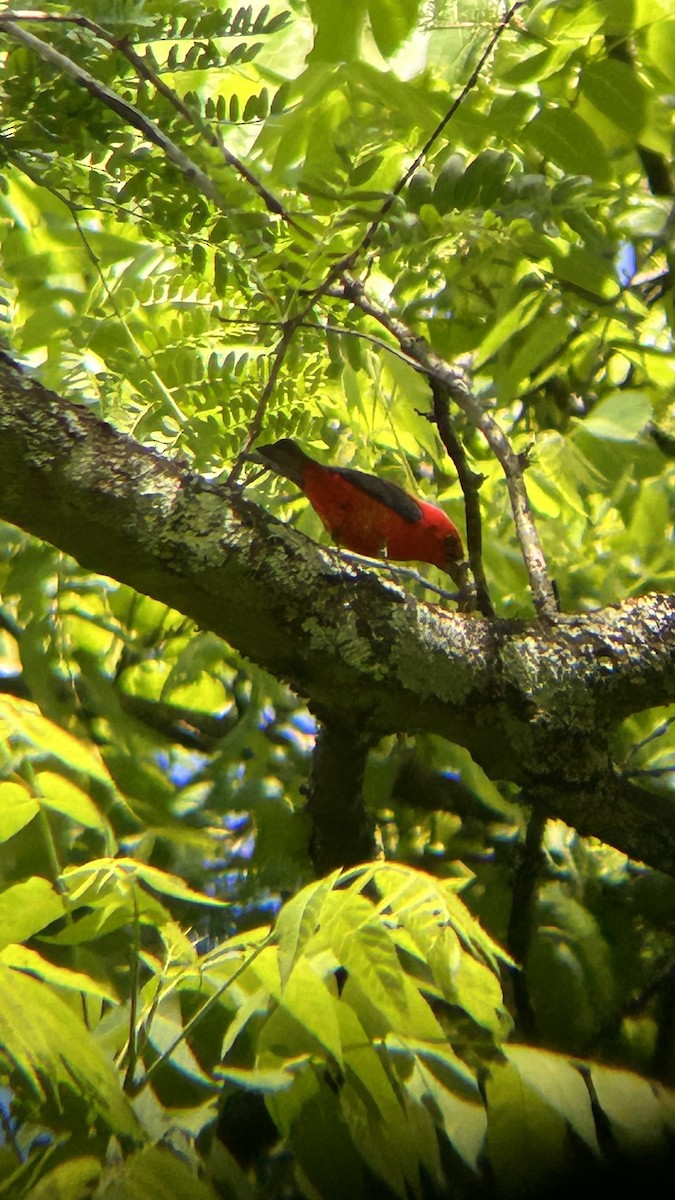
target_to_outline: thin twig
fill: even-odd
[[[450,591],[438,585],[431,583],[422,576],[413,568],[402,566],[398,564],[394,564],[387,560],[373,560],[364,556],[340,548],[337,552],[339,557],[360,566],[386,570],[396,582],[397,577],[409,580],[418,584],[426,590],[430,591],[445,599],[456,601],[460,598],[460,593]]]
[[[429,136],[414,161],[402,176],[368,228],[361,242],[348,261],[344,261],[344,270],[352,270],[355,257],[369,248],[380,224],[393,205],[394,201],[417,171],[436,142],[468,95],[477,84],[483,68],[495,47],[509,26],[518,10],[524,6],[527,0],[518,0],[510,8],[494,31],[468,80],[446,113]]]
[[[282,357],[286,352],[292,336],[301,325],[316,303],[340,280],[346,285],[349,281],[345,273],[353,270],[358,260],[372,243],[377,229],[398,196],[476,83],[483,67],[497,42],[508,27],[514,15],[527,1],[519,0],[509,10],[495,31],[469,80],[427,140],[412,166],[404,173],[357,245],[328,271],[322,283],[315,288],[300,313],[289,322],[290,336],[284,343]],[[254,416],[255,435],[249,436],[245,447],[236,460],[228,482],[235,483],[247,454],[260,429],[271,391],[267,386]],[[281,342],[276,354],[282,350]]]
[[[132,1088],[135,1074],[138,1055],[137,1026],[138,1008],[138,1002],[140,987],[139,973],[140,963],[140,925],[138,903],[135,887],[132,882],[132,896],[134,911],[134,934],[131,950],[132,958],[130,968],[130,988],[129,1031],[126,1058],[126,1068],[123,1086],[123,1091],[128,1092]]]
[[[622,772],[622,777],[629,779],[641,777],[644,778],[660,778],[675,773],[675,765],[668,767],[660,767],[635,769]]]
[[[148,1068],[143,1078],[136,1086],[134,1094],[138,1093],[149,1081],[152,1076],[167,1062],[178,1047],[219,1001],[222,996],[251,965],[259,956],[274,940],[274,934],[269,934],[263,941],[256,946],[250,955],[212,995],[205,1003],[189,1020],[175,1039]]]
[[[669,729],[675,722],[675,714],[665,720],[656,727],[643,739],[632,746],[626,762],[629,763],[642,749],[653,741],[665,735]]]
[[[284,323],[283,332],[273,352],[274,356],[268,378],[260,397],[252,420],[249,426],[247,437],[243,448],[237,457],[226,481],[226,486],[233,487],[236,483],[252,446],[261,431],[268,404],[284,359],[296,330],[301,322],[303,314]]]
[[[322,322],[300,321],[298,328],[333,334],[365,340],[402,361],[421,374],[425,374],[421,367],[398,347],[371,333],[359,329]],[[223,324],[238,325],[249,325],[258,328],[272,327],[279,328],[283,326],[283,320],[260,320],[246,316],[236,317],[224,317],[218,313],[217,320]]]
[[[541,617],[552,617],[558,612],[558,605],[530,507],[521,462],[498,423],[485,411],[460,374],[454,370],[402,321],[368,296],[362,284],[356,280],[346,279],[342,289],[342,295],[388,330],[398,341],[403,351],[417,362],[427,376],[438,381],[476,428],[482,432],[505,474],[518,538],[528,573],[535,608]],[[341,294],[337,289],[333,294]]]
[[[403,174],[369,225],[360,241],[337,263],[329,271],[323,283],[313,292],[308,310],[347,272],[354,270],[357,261],[370,246],[380,225],[391,208],[395,200],[418,169],[437,140],[470,92],[476,85],[483,67],[487,61],[495,46],[509,26],[516,13],[528,0],[518,0],[508,11],[495,30],[469,79],[444,116],[432,132],[412,164]]]

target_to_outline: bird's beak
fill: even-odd
[[[444,569],[446,573],[450,576],[460,591],[466,591],[468,584],[468,563],[465,561],[458,561],[448,555]]]

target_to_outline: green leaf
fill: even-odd
[[[362,1197],[367,1194],[363,1156],[348,1128],[336,1088],[331,1088],[324,1078],[319,1080],[315,1071],[308,1070],[301,1073],[296,1079],[292,1089],[269,1096],[266,1101],[275,1124],[288,1139],[295,1160],[305,1181],[304,1190],[311,1196],[319,1196],[324,1200],[340,1200],[346,1196]],[[361,1123],[361,1132],[366,1133],[366,1120]]]
[[[161,1001],[147,1025],[146,1031],[148,1039],[160,1056],[171,1050],[169,1061],[173,1067],[186,1077],[199,1083],[209,1085],[213,1082],[201,1067],[183,1034],[184,1024],[180,1003],[177,996],[171,995]]]
[[[274,928],[279,947],[279,962],[282,984],[286,982],[294,964],[309,938],[314,934],[319,922],[324,901],[341,873],[336,871],[328,877],[317,881],[304,888],[283,906],[277,918]]]
[[[146,1200],[151,1197],[155,1200],[217,1200],[217,1196],[210,1186],[201,1180],[186,1162],[168,1149],[151,1146],[138,1151],[120,1163],[106,1169],[97,1193],[97,1200]]]
[[[357,988],[364,1003],[373,1009],[384,1022],[383,1033],[390,1027],[407,1029],[409,1017],[408,999],[404,973],[401,968],[392,939],[374,912],[371,904],[363,897],[345,892],[331,893],[322,915],[321,942],[329,945],[348,973],[347,985],[351,990]]]
[[[286,1011],[311,1033],[336,1061],[342,1063],[342,1052],[336,1007],[336,997],[331,994],[326,982],[317,971],[311,959],[300,957],[295,963],[281,993],[280,1002]]]
[[[0,696],[0,731],[4,737],[9,737],[20,744],[29,746],[33,752],[30,757],[52,756],[77,773],[83,773],[112,789],[113,782],[97,752],[91,747],[46,718],[31,704],[6,696]]]
[[[613,393],[596,405],[580,425],[584,432],[602,439],[618,441],[633,441],[642,431],[647,423],[652,417],[652,403],[644,393],[632,390],[626,390]]]
[[[455,208],[462,209],[478,206],[489,208],[500,196],[514,158],[509,152],[488,149],[481,152],[468,166],[456,186],[453,199]]]
[[[50,771],[39,771],[35,776],[41,800],[45,807],[61,813],[74,822],[86,828],[95,829],[105,837],[107,849],[114,854],[115,842],[110,823],[91,798],[80,788],[63,776]]]
[[[485,1087],[488,1124],[487,1147],[499,1194],[506,1197],[516,1197],[540,1192],[558,1180],[564,1166],[567,1137],[565,1119],[525,1082],[513,1063],[491,1066]]]
[[[556,369],[556,352],[570,336],[570,325],[568,319],[561,314],[538,315],[536,319],[528,326],[523,339],[515,352],[509,356],[507,369],[496,376],[504,402],[524,389],[527,390],[530,379],[546,361],[550,364],[548,373],[553,374]],[[548,372],[543,372],[544,378]]]
[[[502,1040],[510,1029],[504,1005],[501,986],[498,978],[489,967],[473,958],[470,954],[464,952],[456,969],[447,984],[447,996],[450,1002],[459,1005],[473,1021],[490,1032],[498,1042]]]
[[[455,198],[459,183],[464,173],[465,167],[465,159],[461,154],[455,153],[448,158],[439,173],[433,192],[433,202],[439,213],[444,214],[456,207]]]
[[[407,1196],[406,1181],[417,1191],[419,1183],[420,1156],[407,1115],[387,1070],[351,1007],[339,1000],[340,1028],[345,1051],[345,1085],[341,1094],[341,1106],[355,1143],[373,1171],[387,1182],[402,1198]]]
[[[442,1129],[449,1141],[463,1160],[475,1173],[479,1174],[479,1160],[484,1150],[487,1130],[487,1114],[476,1087],[476,1100],[471,1100],[446,1086],[423,1061],[418,1061],[419,1082],[415,1084],[423,1101],[428,1107],[438,1127]]]
[[[368,13],[371,27],[375,41],[383,57],[387,58],[394,54],[414,30],[417,20],[419,8],[419,0],[368,0]],[[351,15],[346,19],[351,20]]]
[[[620,1150],[627,1155],[665,1153],[669,1145],[668,1134],[672,1134],[672,1093],[669,1098],[670,1108],[662,1102],[660,1094],[652,1082],[631,1072],[595,1064],[590,1065],[590,1075],[599,1105]]]
[[[309,7],[312,20],[316,28],[314,45],[309,58],[312,64],[326,62],[336,63],[341,62],[350,63],[359,57],[359,49],[366,9],[366,0],[353,0],[346,20],[344,12],[330,0],[310,0]]]
[[[541,886],[538,904],[538,929],[528,952],[527,967],[531,1001],[537,1015],[538,1028],[549,1044],[560,1050],[587,1046],[611,1018],[610,1014],[616,1009],[618,983],[609,947],[595,917],[557,882],[550,882]]]
[[[101,1173],[101,1162],[95,1157],[86,1156],[73,1158],[61,1163],[47,1172],[29,1192],[24,1193],[26,1200],[87,1200],[93,1193],[93,1188]]]
[[[92,1115],[98,1115],[114,1132],[137,1135],[138,1125],[122,1092],[117,1076],[91,1034],[69,1006],[55,994],[46,983],[0,964],[0,1041],[5,1055],[37,1096],[44,1101],[47,1091],[54,1092],[62,1088],[70,1091],[84,1103]]]
[[[12,942],[21,943],[64,915],[65,909],[62,899],[47,880],[39,876],[35,876],[10,886],[0,893],[0,946],[5,946]]]
[[[30,822],[39,811],[39,804],[25,786],[10,782],[0,782],[0,842],[6,841]]]
[[[567,245],[551,252],[551,260],[556,276],[561,280],[586,291],[602,299],[612,299],[619,295],[620,289],[617,279],[614,265],[606,253],[598,253],[585,247]]]
[[[177,876],[132,859],[115,860],[119,867],[129,870],[132,875],[137,875],[147,886],[160,893],[178,899],[219,908],[229,907],[227,902],[193,890]]]
[[[306,1065],[310,1060],[309,1054],[285,1062],[284,1069],[247,1069],[224,1066],[217,1067],[214,1073],[217,1077],[236,1084],[246,1090],[264,1093],[277,1093],[285,1090],[292,1086],[293,1082],[292,1070]]]
[[[669,15],[664,11],[661,20],[656,20],[649,28],[647,34],[647,43],[649,56],[651,60],[658,68],[666,79],[675,87],[675,64],[673,60],[672,48],[675,37],[675,15]]]
[[[555,163],[571,174],[586,174],[597,180],[606,180],[611,177],[610,166],[602,143],[587,123],[572,110],[560,107],[542,110],[526,129],[526,136],[545,158]]]
[[[590,491],[601,488],[601,477],[573,440],[554,432],[548,432],[537,440],[533,465],[528,472],[528,490],[532,480],[536,479],[538,486],[556,500],[554,516],[562,515],[566,505],[585,520],[587,516],[586,508],[582,497]]]
[[[481,341],[474,363],[475,368],[485,365],[492,357],[513,335],[531,323],[535,326],[537,316],[544,302],[544,297],[541,291],[533,291],[527,293],[518,300],[513,302],[505,313],[497,321]]]
[[[0,962],[16,970],[24,971],[48,983],[68,990],[95,997],[110,1003],[117,1003],[117,998],[111,989],[103,986],[95,980],[82,972],[59,966],[49,961],[36,951],[25,946],[13,943],[4,947],[0,953]]]
[[[648,95],[634,67],[613,57],[585,65],[581,74],[581,91],[595,108],[614,124],[636,137],[643,128],[646,120]]]
[[[601,1157],[594,1116],[589,1093],[581,1073],[575,1064],[566,1057],[551,1051],[528,1046],[508,1045],[505,1049],[506,1057],[517,1069],[524,1083],[535,1091],[568,1122],[570,1126],[596,1157]]]
[[[176,876],[128,857],[93,859],[86,866],[66,868],[63,877],[68,886],[72,902],[100,903],[117,890],[121,896],[128,895],[138,880],[154,891],[178,899],[215,907],[228,907],[226,902],[195,891]]]

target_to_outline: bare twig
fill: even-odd
[[[301,314],[284,324],[282,335],[275,348],[272,364],[266,383],[260,397],[252,420],[250,424],[245,444],[235,461],[226,482],[227,486],[233,487],[237,481],[244,463],[251,448],[261,431],[268,404],[284,359],[296,330],[301,323],[305,310]]]
[[[399,579],[406,579],[416,583],[426,590],[432,592],[441,598],[456,601],[460,598],[459,593],[454,592],[430,582],[420,575],[414,568],[406,567],[383,560],[373,560],[355,553],[341,549],[337,552],[341,558],[353,563],[357,566],[374,567],[379,571],[384,570],[389,573],[395,582]]]
[[[397,340],[405,354],[416,361],[429,378],[437,380],[474,426],[481,431],[503,469],[506,478],[517,534],[527,569],[535,608],[541,617],[552,617],[559,609],[531,511],[524,481],[521,462],[498,423],[485,411],[460,374],[454,370],[402,321],[369,297],[360,282],[346,278],[341,289],[335,289],[331,294],[345,297],[389,331]]]
[[[132,897],[134,910],[133,937],[131,949],[129,1015],[129,1030],[125,1063],[126,1067],[123,1088],[126,1093],[132,1090],[138,1055],[137,1029],[138,1009],[138,1003],[140,988],[140,955],[141,951],[140,934],[140,925],[137,894],[135,887],[132,883]]]
[[[303,311],[302,317],[306,316],[316,302],[324,295],[340,280],[346,281],[346,274],[354,269],[358,260],[371,245],[379,226],[392,206],[396,198],[419,167],[428,153],[479,79],[481,71],[495,46],[511,22],[516,12],[525,4],[527,0],[516,0],[497,27],[469,79],[447,112],[430,135],[413,163],[401,177],[357,244],[329,270],[323,282],[313,291],[308,303]]]
[[[483,67],[494,47],[511,22],[518,9],[522,7],[526,0],[518,0],[509,10],[498,26],[465,86],[456,98],[451,107],[429,137],[411,167],[404,173],[357,245],[328,271],[322,283],[314,289],[303,309],[288,324],[286,328],[290,333],[287,340],[282,339],[275,354],[284,356],[292,336],[301,325],[316,303],[340,280],[347,282],[346,272],[353,270],[358,260],[372,243],[377,229],[394,202],[458,109],[477,82]],[[245,447],[236,460],[228,482],[233,484],[238,477],[243,462],[260,430],[272,389],[266,386],[255,415]],[[533,590],[536,602],[538,592]]]
[[[267,947],[273,943],[274,935],[270,934],[262,941],[253,947],[251,954],[245,959],[225,981],[194,1014],[186,1023],[181,1031],[165,1050],[151,1063],[142,1079],[137,1082],[135,1086],[129,1089],[132,1095],[138,1094],[147,1084],[151,1078],[164,1064],[168,1062],[175,1051],[188,1037],[220,1000],[223,995],[252,964]]]
[[[364,340],[404,362],[419,373],[423,374],[422,368],[398,347],[378,336],[360,329],[334,325],[326,322],[310,321],[302,320],[297,328],[316,331],[324,334],[331,333],[341,336]],[[244,315],[237,317],[225,317],[218,313],[217,318],[222,324],[239,325],[249,325],[258,328],[280,328],[284,325],[282,320],[266,320],[253,318]]]
[[[675,715],[665,719],[656,727],[643,739],[632,746],[626,762],[628,764],[642,749],[653,741],[665,735],[675,722]]]

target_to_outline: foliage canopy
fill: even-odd
[[[481,611],[461,618],[503,632],[538,614],[556,624],[550,597],[581,620],[594,609],[674,589],[673,121],[675,10],[671,0],[541,0],[505,6],[490,0],[300,0],[236,8],[193,0],[87,0],[81,7],[0,13],[0,249],[4,346],[40,383],[218,488],[232,467],[247,497],[317,541],[322,527],[301,496],[243,464],[253,440],[294,436],[319,457],[377,473],[437,501],[468,534]],[[92,572],[37,536],[27,513],[24,531],[7,523],[0,548],[0,1197],[129,1200],[144,1197],[352,1197],[525,1196],[571,1174],[670,1150],[675,1133],[674,880],[546,816],[535,790],[435,733],[371,743],[348,719],[360,706],[335,683],[337,791],[355,766],[382,858],[315,878],[318,769],[315,714],[289,686],[152,594]],[[658,709],[628,701],[589,733],[591,750],[644,805],[672,800],[675,736],[672,649]],[[556,693],[555,667],[530,723],[577,696]],[[601,772],[578,781],[591,833]],[[138,480],[139,511],[155,502],[149,476]],[[420,625],[442,619],[419,601]],[[0,516],[15,510],[0,484]],[[429,354],[457,375],[433,374]],[[82,500],[64,496],[84,525]],[[530,531],[517,519],[529,498]],[[271,553],[279,527],[263,527]]]

